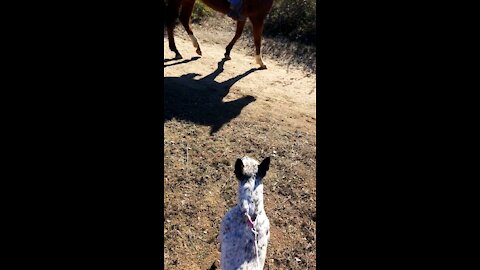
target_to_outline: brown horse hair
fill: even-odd
[[[196,0],[166,0],[168,4],[166,7],[165,22],[167,29],[169,45],[170,50],[175,53],[175,59],[181,59],[183,58],[176,47],[174,39],[174,34],[175,22],[178,17],[187,33],[192,40],[193,45],[196,49],[197,54],[202,55],[200,45],[191,28],[190,23],[194,5]],[[252,24],[255,49],[255,56],[256,62],[260,65],[260,69],[266,69],[266,66],[263,62],[261,55],[261,44],[264,22],[273,4],[273,0],[243,0],[241,11],[242,15],[250,19]],[[216,11],[225,14],[229,13],[230,5],[227,0],[201,0],[204,4]],[[234,45],[241,35],[245,25],[245,21],[238,21],[236,31],[233,38],[226,48],[225,59],[230,60],[230,53]]]

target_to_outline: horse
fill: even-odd
[[[249,157],[245,157],[236,161],[234,172],[239,184],[238,191],[238,200],[237,205],[228,211],[223,218],[220,228],[219,238],[220,242],[221,258],[220,262],[222,270],[256,269],[260,270],[264,268],[266,257],[268,242],[270,238],[270,223],[264,209],[263,190],[263,179],[269,169],[270,161],[270,157],[265,158],[260,165],[258,161]]]
[[[176,47],[174,39],[174,34],[175,22],[178,17],[187,32],[198,55],[202,56],[202,51],[199,43],[191,28],[190,21],[194,5],[197,0],[165,0],[169,3],[166,7],[166,23],[169,45],[170,50],[175,53],[175,60],[183,58]],[[243,0],[241,11],[241,15],[250,19],[253,27],[253,34],[256,53],[255,55],[256,63],[260,65],[260,69],[265,69],[267,68],[262,59],[261,52],[261,42],[265,19],[270,11],[273,4],[273,0]],[[226,0],[202,0],[202,2],[212,9],[221,13],[226,14],[230,11],[230,3]],[[234,45],[241,35],[245,26],[246,20],[237,22],[236,32],[231,42],[227,45],[224,59],[231,60],[230,53]]]

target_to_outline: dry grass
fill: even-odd
[[[223,130],[221,136],[210,136],[207,128],[184,122],[170,121],[165,124],[164,158],[165,212],[165,269],[180,269],[180,263],[190,266],[184,269],[208,269],[219,257],[217,237],[221,220],[225,212],[236,203],[237,182],[233,174],[233,166],[235,159],[246,154],[258,159],[268,156],[272,157],[271,169],[264,180],[265,190],[265,208],[271,222],[271,241],[268,249],[267,262],[272,269],[306,269],[308,260],[310,269],[315,269],[316,210],[315,206],[316,198],[315,177],[316,147],[314,134],[287,131],[277,126],[257,121],[238,121]]]

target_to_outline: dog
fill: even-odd
[[[270,223],[264,209],[263,190],[263,178],[265,177],[270,165],[270,157],[265,158],[260,164],[256,160],[249,157],[245,157],[236,161],[234,172],[239,184],[238,193],[238,204],[227,212],[222,221],[219,234],[221,255],[220,265],[222,270],[260,270],[264,268],[266,257],[268,243],[270,236]]]

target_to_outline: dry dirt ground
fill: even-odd
[[[267,253],[266,269],[316,269],[316,113],[316,92],[315,75],[306,73],[300,68],[283,66],[282,59],[264,58],[268,70],[258,70],[252,55],[253,48],[233,47],[230,61],[222,61],[225,46],[233,36],[234,22],[225,19],[224,27],[214,29],[207,24],[193,26],[203,50],[203,56],[198,58],[189,38],[181,27],[176,28],[176,44],[183,56],[184,60],[171,60],[175,55],[169,50],[166,36],[164,40],[164,191],[164,221],[164,257],[165,269],[209,269],[214,263],[218,268],[220,255],[217,237],[223,215],[236,204],[237,183],[233,173],[233,166],[236,159],[247,155],[261,161],[268,156],[272,156],[271,167],[264,180],[265,211],[271,222],[271,236]]]

